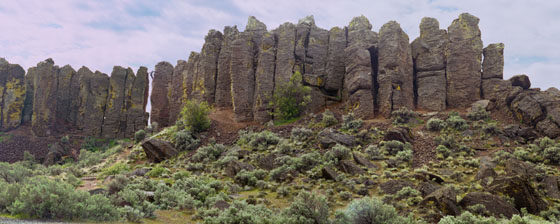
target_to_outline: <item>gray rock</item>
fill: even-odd
[[[327,130],[326,130],[319,133],[319,141],[322,148],[328,148],[338,143],[347,146],[352,146],[356,144],[355,139],[353,136],[335,132],[331,129]]]
[[[77,129],[81,131],[83,135],[100,137],[103,123],[109,87],[109,77],[105,74],[98,71],[94,73],[86,67],[82,67],[77,72],[77,74],[80,78],[80,90],[79,94],[80,102],[77,117]]]
[[[220,49],[221,49],[223,36],[221,32],[211,29],[205,38],[205,42],[202,48],[200,55],[199,63],[193,81],[193,88],[192,95],[194,99],[200,100],[204,100],[210,104],[214,104],[216,81],[217,74],[218,68],[218,60]]]
[[[432,193],[427,195],[421,203],[421,205],[426,205],[432,202],[436,208],[437,207],[444,215],[459,215],[460,211],[457,202],[457,194],[453,188],[449,187],[442,187]]]
[[[178,60],[176,65],[169,80],[167,96],[168,100],[169,116],[168,120],[170,126],[175,123],[179,117],[183,106],[184,98],[184,87],[183,89],[185,75],[188,65],[186,61],[182,60]]]
[[[155,66],[155,70],[152,83],[152,93],[150,97],[151,107],[151,122],[157,122],[160,128],[166,127],[170,125],[170,110],[168,94],[169,89],[172,81],[174,68],[170,63],[166,62],[160,62]]]
[[[345,69],[344,62],[344,50],[346,47],[346,33],[344,29],[338,27],[330,28],[329,34],[328,49],[326,69],[325,74],[326,76],[324,84],[324,88],[328,91],[334,91],[338,92],[342,89],[343,85]]]
[[[250,121],[254,118],[252,113],[253,109],[254,91],[255,83],[254,59],[254,48],[253,35],[250,33],[244,32],[239,34],[239,38],[232,42],[231,74],[232,98],[234,118],[237,122],[243,122]]]
[[[109,80],[109,87],[106,106],[104,115],[105,117],[102,128],[102,136],[106,138],[123,138],[126,131],[126,112],[132,102],[130,98],[135,77],[134,73],[130,68],[126,69],[119,66],[115,66]]]
[[[509,219],[514,215],[518,215],[521,213],[517,209],[507,202],[498,196],[489,193],[483,192],[471,192],[464,196],[462,200],[460,201],[459,205],[465,209],[471,206],[479,204],[485,206],[486,210],[494,217],[499,218],[503,215]]]
[[[20,126],[22,119],[22,115],[24,112],[24,105],[26,98],[26,87],[25,72],[21,66],[9,63],[4,59],[0,57],[0,131],[8,131]]]
[[[386,194],[394,194],[401,190],[402,188],[407,187],[415,188],[414,184],[412,182],[405,180],[390,180],[388,181],[383,183],[379,186],[382,192]]]
[[[276,54],[274,46],[275,42],[274,36],[270,33],[266,33],[263,37],[261,45],[259,46],[259,50],[257,62],[257,67],[255,77],[255,87],[253,111],[254,120],[260,122],[266,122],[272,119],[269,106],[269,101],[273,93],[274,85],[275,58]]]
[[[170,158],[178,154],[178,150],[174,148],[172,144],[169,142],[161,140],[155,138],[152,138],[145,140],[141,145],[145,152],[148,160],[151,162],[159,163],[160,162]]]
[[[236,39],[239,32],[236,26],[231,27],[229,26],[224,27],[223,39],[218,59],[218,71],[216,81],[215,104],[217,107],[230,108],[232,107],[231,90],[231,73],[230,75],[232,48],[232,42]]]
[[[498,43],[496,44],[491,44],[484,48],[483,51],[484,59],[482,65],[482,79],[489,79],[493,78],[498,79],[503,79],[504,55],[503,56],[504,48],[504,43]]]
[[[457,20],[456,18],[448,28],[449,45],[446,53],[447,57],[447,63],[446,67],[447,75],[447,100],[448,106],[453,108],[460,107],[465,107],[469,105],[480,98],[481,72],[482,54],[483,48],[480,31],[478,27],[479,18],[466,13],[462,13]]]
[[[57,131],[63,133],[69,131],[75,127],[76,121],[77,109],[75,105],[79,96],[79,79],[76,75],[76,71],[69,65],[67,65],[58,70],[57,81],[57,88],[56,92],[57,96],[56,103],[56,123],[57,123],[56,127]]]
[[[436,71],[432,71],[418,72],[416,78],[417,76],[417,105],[418,109],[422,109],[432,111],[441,111],[446,109],[446,83],[445,70],[438,70]]]
[[[407,34],[403,31],[398,23],[394,21],[390,21],[381,27],[379,35],[379,70],[377,80],[379,86],[377,100],[380,114],[386,117],[390,116],[392,111],[405,107],[414,110],[414,87],[413,66],[411,49],[409,45],[409,39]]]
[[[276,61],[275,76],[274,75],[275,88],[277,88],[283,84],[289,82],[291,76],[292,76],[295,63],[295,58],[294,53],[295,49],[296,27],[293,23],[285,23],[273,31],[277,41]]]
[[[522,74],[520,75],[516,75],[510,78],[509,80],[513,86],[517,86],[521,87],[525,90],[529,89],[531,87],[531,83],[529,77],[526,75]]]
[[[54,65],[54,61],[52,59],[48,59],[39,63],[34,67],[30,68],[28,72],[34,77],[34,85],[33,98],[34,100],[33,105],[32,128],[35,135],[42,137],[51,135],[54,127],[56,118],[57,98],[56,92],[58,83],[57,75],[58,73],[59,67]]]
[[[132,137],[136,131],[144,129],[146,126],[148,121],[148,117],[145,112],[149,94],[149,84],[148,69],[142,66],[137,70],[137,75],[133,82],[132,89],[129,96],[130,98],[130,103],[127,107],[126,114],[126,131],[124,134],[125,137]]]

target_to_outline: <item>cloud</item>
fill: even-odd
[[[383,1],[358,0],[354,1],[326,0],[313,0],[309,1],[293,0],[272,1],[264,0],[228,0],[216,1],[194,0],[109,0],[89,1],[67,0],[3,0],[0,4],[0,53],[12,63],[18,63],[25,67],[33,66],[38,62],[50,57],[60,65],[71,64],[76,70],[83,65],[110,74],[113,65],[129,66],[135,69],[142,65],[152,70],[157,62],[165,60],[173,63],[179,59],[186,59],[191,51],[200,51],[205,36],[210,28],[220,30],[227,25],[237,25],[242,31],[249,15],[253,15],[265,23],[270,31],[286,21],[295,22],[307,15],[314,14],[317,25],[326,29],[336,26],[345,26],[355,16],[364,15],[368,17],[377,31],[386,21],[397,20],[408,34],[411,41],[419,35],[419,21],[425,16],[436,17],[440,22],[440,28],[446,28],[461,12],[468,12],[480,18],[480,25],[484,44],[505,42],[506,77],[521,73],[529,74],[535,87],[547,88],[553,86],[560,87],[558,72],[560,68],[560,42],[556,40],[560,33],[560,1],[487,0],[405,0]]]

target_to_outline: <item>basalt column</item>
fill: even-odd
[[[32,125],[35,135],[42,137],[51,135],[56,119],[57,103],[57,78],[59,67],[54,65],[54,61],[52,59],[48,59],[29,69],[28,73],[31,73],[34,78],[35,76],[34,83],[33,100],[34,98],[33,106]]]
[[[284,83],[288,83],[292,75],[295,64],[295,57],[294,50],[295,52],[296,30],[296,26],[291,23],[285,23],[273,31],[273,32],[276,37],[277,41],[276,62],[274,81],[274,88],[276,89],[280,87]]]
[[[184,101],[183,97],[184,93],[183,88],[186,70],[188,66],[187,62],[183,60],[178,60],[172,74],[171,81],[170,85],[168,89],[168,94],[167,94],[169,102],[169,125],[173,124],[178,118],[180,114]]]
[[[446,93],[447,95],[445,70],[446,64],[446,58],[445,54],[448,43],[447,31],[443,29],[439,29],[439,23],[436,19],[425,17],[420,24],[420,37],[414,40],[411,45],[414,62],[414,66],[416,90],[416,96],[417,98],[416,105],[418,109],[433,111],[441,111],[446,109]]]
[[[204,100],[210,104],[214,103],[216,83],[216,79],[218,72],[218,61],[219,53],[221,48],[223,36],[221,32],[214,30],[210,30],[205,38],[205,42],[202,48],[200,55],[200,59],[197,72],[195,73],[193,83],[193,98],[200,101]]]
[[[130,68],[126,69],[119,66],[115,66],[111,74],[109,82],[109,87],[107,99],[107,103],[105,109],[105,117],[102,129],[102,136],[106,138],[121,138],[125,137],[126,129],[127,108],[131,105],[131,94],[135,76],[133,72]]]
[[[507,80],[503,80],[504,54],[504,43],[498,43],[496,44],[491,44],[484,48],[483,51],[484,59],[482,65],[482,94],[483,98],[492,101],[497,106],[506,106],[507,97],[508,93],[513,89],[512,83]]]
[[[166,127],[170,125],[170,111],[169,104],[168,91],[170,87],[174,68],[170,63],[166,62],[161,62],[156,65],[155,69],[154,76],[152,83],[153,88],[151,98],[150,96],[151,106],[151,122],[157,122],[160,127]]]
[[[148,99],[149,83],[148,72],[147,68],[142,66],[138,70],[136,76],[133,83],[131,92],[129,96],[130,98],[130,103],[127,107],[126,116],[126,131],[124,135],[128,137],[134,136],[134,133],[139,130],[144,129],[148,121],[148,117],[145,112]]]
[[[457,20],[456,18],[448,28],[449,45],[446,53],[447,57],[447,63],[446,67],[447,77],[447,105],[452,108],[463,107],[467,107],[472,103],[480,99],[481,85],[481,65],[483,46],[481,38],[481,33],[478,26],[479,19],[467,13],[462,13]]]
[[[231,27],[227,25],[224,29],[223,39],[219,55],[218,62],[218,72],[216,80],[215,103],[216,106],[222,108],[232,108],[231,85],[231,71],[230,67],[231,63],[232,46],[232,42],[236,39],[239,32],[236,26]]]
[[[25,70],[19,65],[8,63],[4,58],[0,58],[0,131],[8,131],[18,127],[21,123],[26,91],[25,88]]]
[[[109,78],[106,74],[99,72],[94,73],[86,67],[81,67],[76,74],[80,77],[79,81],[80,85],[79,92],[79,105],[77,117],[77,129],[82,131],[83,135],[100,137],[101,135],[102,128],[105,115],[105,108],[107,100],[109,84]]]
[[[362,118],[370,118],[374,116],[374,76],[370,51],[375,51],[378,41],[378,36],[376,32],[371,31],[372,26],[369,21],[364,15],[360,17],[355,17],[350,23],[348,27],[348,44],[345,50],[345,70],[343,98],[347,100],[348,107],[358,116]]]
[[[274,47],[275,45],[275,37],[270,33],[266,33],[263,37],[262,41],[259,47],[259,52],[255,77],[255,82],[254,105],[253,111],[254,121],[263,122],[269,121],[272,117],[270,113],[271,112],[268,107],[269,100],[272,95],[274,87],[274,80],[275,62],[276,52]]]

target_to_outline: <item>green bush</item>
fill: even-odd
[[[86,167],[95,165],[100,163],[103,159],[104,158],[103,153],[99,152],[91,151],[89,151],[85,149],[81,149],[78,158],[78,167]]]
[[[187,129],[195,133],[197,133],[209,129],[211,122],[209,117],[208,117],[211,111],[211,107],[209,106],[207,102],[199,102],[187,100],[181,112],[179,119],[183,122]]]
[[[248,146],[254,150],[260,150],[258,151],[268,150],[272,146],[276,145],[280,142],[281,138],[274,133],[267,130],[260,132],[256,133],[249,131],[240,131],[240,137],[237,143],[240,145],[244,145]]]
[[[28,178],[20,187],[19,192],[12,203],[6,208],[12,215],[25,215],[30,217],[54,219],[81,220],[112,221],[119,219],[121,215],[116,207],[112,205],[109,199],[102,195],[91,195],[87,192],[76,190],[69,184],[44,177],[36,177]]]
[[[129,168],[127,164],[123,162],[118,162],[106,168],[101,171],[100,176],[99,174],[100,179],[104,179],[106,177],[111,175],[115,175],[123,173],[126,171],[129,171]]]
[[[147,218],[151,218],[155,217],[154,213],[157,208],[157,206],[153,204],[148,201],[148,196],[145,191],[129,188],[128,187],[118,193],[116,198],[114,198],[115,203],[120,205],[129,206],[135,210],[137,210],[133,212],[136,213],[133,217],[134,219],[129,221],[133,221],[137,218],[134,216],[138,216]],[[128,218],[131,216],[127,213],[126,216]]]
[[[490,116],[490,112],[486,111],[486,109],[478,107],[474,110],[470,111],[467,115],[467,117],[468,119],[473,121],[484,120],[488,119]]]
[[[304,223],[325,224],[329,224],[329,208],[325,197],[318,194],[307,192],[300,192],[295,198],[293,203],[284,211],[284,214],[289,221],[286,223]]]
[[[197,148],[200,142],[200,140],[194,137],[192,133],[190,131],[186,130],[183,130],[176,132],[174,137],[175,139],[175,145],[176,149],[181,150],[179,151],[193,150]]]
[[[438,145],[436,148],[436,152],[442,156],[444,158],[446,158],[450,156],[451,154],[451,150],[444,145]]]
[[[337,144],[328,151],[325,155],[328,161],[332,161],[337,162],[348,159],[352,158],[351,150],[343,145]]]
[[[248,204],[244,201],[234,201],[230,206],[230,207],[222,211],[216,208],[201,211],[200,217],[202,217],[204,224],[274,224],[287,223],[280,217],[271,210],[264,206],[260,205],[252,205]]]
[[[146,176],[155,178],[156,177],[161,177],[165,174],[169,174],[170,172],[170,170],[158,164],[154,167],[148,172],[147,171]]]
[[[116,175],[114,179],[109,182],[107,186],[107,191],[108,189],[109,194],[115,194],[119,192],[124,189],[127,185],[129,181],[129,180],[126,176],[122,175]]]
[[[313,137],[313,131],[309,129],[305,128],[300,128],[296,127],[291,130],[291,139],[296,142],[305,142],[309,140]]]
[[[416,115],[416,113],[408,108],[406,107],[401,107],[401,108],[392,112],[391,114],[394,118],[394,123],[397,124],[404,124],[408,123],[410,119],[415,117]]]
[[[381,200],[373,198],[362,198],[364,199],[355,200],[350,203],[347,207],[345,213],[346,217],[354,224],[397,224],[414,223],[414,219],[413,221],[412,218],[406,218],[399,216],[395,208],[390,205],[384,204]]]
[[[212,145],[209,145],[198,148],[196,153],[192,156],[192,160],[196,162],[212,162],[217,160],[227,149],[224,145],[220,144],[216,144]]]
[[[180,190],[182,189],[172,188],[162,183],[157,185],[156,190],[154,194],[154,198],[155,202],[159,207],[161,209],[192,209],[201,206],[201,202],[196,200],[186,191]]]
[[[342,117],[343,121],[341,129],[348,131],[357,132],[360,127],[362,126],[363,122],[363,120],[359,119],[356,118],[354,114],[355,113],[348,113],[347,115],[343,115]]]
[[[397,160],[403,162],[411,162],[413,158],[413,151],[411,149],[407,148],[401,151],[397,152],[396,157]]]
[[[242,186],[256,186],[257,181],[259,180],[263,180],[268,176],[267,172],[261,169],[258,169],[250,171],[242,170],[238,172],[234,179],[236,183],[240,184]]]
[[[299,117],[302,113],[304,111],[305,107],[311,100],[310,96],[311,88],[306,86],[303,86],[302,81],[302,74],[296,71],[291,77],[289,82],[283,83],[280,84],[272,96],[272,98],[270,101],[270,107],[274,109],[274,116],[280,120],[288,120]]]
[[[3,180],[8,183],[22,182],[25,178],[30,177],[35,175],[33,170],[26,167],[21,163],[17,163],[11,164],[4,162],[0,162],[0,180]]]
[[[375,145],[370,145],[366,148],[365,152],[371,160],[379,160],[383,159],[383,154],[382,150],[381,150]]]
[[[139,131],[135,132],[134,138],[136,143],[138,143],[145,139],[146,135],[146,131],[144,130],[137,130]]]
[[[430,118],[427,123],[426,126],[429,131],[439,131],[444,129],[447,127],[447,123],[444,121],[440,119],[436,118]]]
[[[551,146],[544,149],[543,153],[543,157],[552,163],[558,164],[560,161],[560,145],[555,145],[557,146]]]
[[[459,131],[467,130],[468,126],[467,122],[458,115],[454,114],[451,114],[446,121],[447,122],[447,126]]]
[[[70,140],[68,135],[62,137],[61,138],[60,142],[64,144],[68,144]]]
[[[504,219],[497,219],[493,217],[483,217],[474,215],[468,211],[464,211],[460,216],[446,216],[441,219],[437,224],[552,224],[552,222],[548,222],[546,221],[531,215],[525,215],[522,217],[518,215],[514,215],[510,220]]]
[[[335,125],[339,122],[338,121],[335,116],[333,112],[327,109],[322,113],[322,125],[325,127],[327,127]]]

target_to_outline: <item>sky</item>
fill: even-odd
[[[412,41],[419,36],[419,24],[422,17],[433,17],[439,20],[441,28],[445,29],[460,13],[467,12],[480,18],[480,26],[484,45],[501,42],[505,44],[505,79],[517,74],[528,74],[534,86],[544,89],[551,87],[560,88],[560,19],[560,1],[552,0],[393,0],[386,1],[362,0],[351,1],[347,0],[224,0],[220,1],[200,0],[33,0],[0,0],[0,56],[27,69],[48,58],[53,58],[57,65],[69,64],[77,70],[82,66],[109,74],[115,65],[136,69],[140,66],[146,66],[151,72],[157,62],[168,61],[175,64],[178,59],[186,60],[191,51],[200,51],[206,34],[211,29],[221,30],[228,25],[237,25],[240,30],[244,29],[248,16],[255,16],[271,30],[286,22],[295,22],[308,15],[314,15],[317,26],[328,29],[335,26],[344,27],[355,16],[365,15],[373,25],[373,30],[377,32],[382,25],[391,20],[399,22]]]

